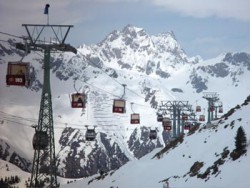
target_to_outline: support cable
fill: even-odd
[[[24,37],[22,37],[15,35],[3,32],[0,31],[0,34],[2,34],[13,37],[17,38],[24,39]]]
[[[83,56],[81,57],[84,57],[86,61],[91,63],[92,65],[100,70],[109,77],[115,82],[119,84],[119,85],[125,87],[122,85],[125,85],[121,83],[115,79],[111,77],[110,76],[108,73],[103,70],[104,69],[99,68],[99,66],[95,64],[92,60],[84,55],[81,51],[77,49],[77,52]],[[144,99],[145,101],[145,97],[142,96],[132,90],[128,88],[126,88],[126,89],[140,97]]]

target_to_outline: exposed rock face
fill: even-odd
[[[86,177],[97,173],[101,171],[105,172],[116,169],[123,165],[130,160],[126,154],[125,148],[121,148],[119,144],[110,140],[105,133],[98,133],[96,141],[91,142],[87,142],[84,138],[84,136],[79,130],[71,128],[66,128],[63,132],[59,142],[61,146],[60,156],[58,165],[60,166],[59,170],[61,175],[65,177],[76,178],[82,177]],[[142,128],[140,129],[135,129],[134,133],[130,137],[128,144],[130,151],[134,153],[135,158],[140,158],[154,149],[162,146],[159,140],[152,142],[148,139],[149,134],[149,130],[146,128]],[[139,138],[137,134],[141,135]]]
[[[15,148],[14,148],[7,143],[1,139],[0,140],[0,159],[7,161],[14,164],[23,170],[29,172],[31,169],[32,165],[31,161],[29,161],[23,157],[19,154],[15,152]]]

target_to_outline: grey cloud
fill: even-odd
[[[231,18],[239,20],[248,21],[250,21],[250,13],[249,9],[250,5],[250,1],[248,0],[210,0],[208,1],[196,0],[151,0],[151,3],[155,4],[155,5],[163,7],[167,10],[169,11],[178,12],[183,15],[201,18],[213,16],[215,16],[223,18]]]

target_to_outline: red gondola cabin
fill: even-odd
[[[201,106],[196,106],[196,112],[201,112]]]
[[[131,124],[140,124],[140,116],[141,115],[137,114],[133,113],[135,114],[131,114],[131,122],[130,120]]]
[[[209,112],[213,112],[215,109],[212,105],[209,110],[211,111]]]
[[[188,114],[182,114],[182,120],[188,120]]]
[[[85,108],[86,101],[86,97],[85,94],[81,93],[75,93],[71,95],[71,101],[72,99],[71,104],[72,108]]]
[[[19,62],[9,62],[8,65],[6,79],[6,84],[9,86],[13,85],[14,86],[28,86],[29,84],[29,71],[30,67],[29,63]]]
[[[205,121],[205,115],[200,115],[199,117],[199,121]]]
[[[115,99],[113,103],[113,113],[125,113],[126,111],[126,101],[122,99]]]
[[[164,130],[169,131],[172,129],[172,125],[171,127],[172,123],[170,119],[171,118],[163,118],[162,123],[163,128]]]
[[[190,130],[191,128],[192,123],[190,122],[185,122],[184,127],[185,130]]]

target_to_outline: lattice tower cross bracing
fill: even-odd
[[[179,137],[182,132],[183,134],[184,130],[184,121],[181,117],[182,113],[186,112],[187,111],[192,112],[192,106],[188,104],[188,101],[165,101],[167,102],[162,101],[158,111],[165,115],[169,113],[168,112],[170,113],[172,117],[171,118],[173,123],[172,130],[173,130],[172,133],[173,133],[172,137]]]

